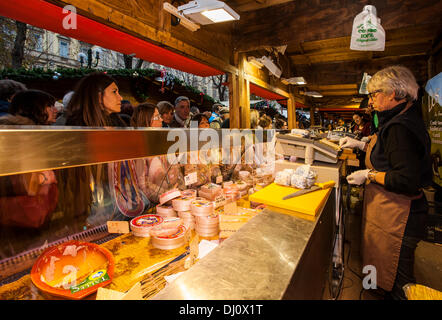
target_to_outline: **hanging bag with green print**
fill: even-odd
[[[363,11],[356,16],[353,23],[353,27],[352,31],[350,48],[351,50],[368,51],[384,51],[385,47],[385,32],[380,23],[380,19],[377,17],[376,8],[371,5],[364,6]]]

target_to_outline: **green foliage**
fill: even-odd
[[[120,77],[131,77],[137,79],[147,78],[151,80],[161,75],[160,71],[153,69],[101,69],[79,68],[58,68],[54,70],[49,69],[37,68],[28,69],[24,68],[14,69],[10,68],[0,69],[0,79],[10,79],[22,82],[33,79],[50,80],[54,79],[54,75],[58,81],[58,79],[68,79],[77,78],[79,79],[93,72],[105,72],[111,76]],[[170,84],[179,85],[184,87],[189,91],[200,97],[202,92],[195,88],[187,84],[183,81],[169,74],[167,83]],[[142,93],[145,88],[140,83],[136,83],[136,93],[140,99],[145,100],[149,96],[146,96]],[[205,102],[215,103],[215,101],[210,95],[203,94],[203,98]]]

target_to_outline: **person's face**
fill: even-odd
[[[356,124],[359,125],[361,124],[361,117],[357,115],[353,115],[353,119]]]
[[[398,103],[394,100],[395,94],[394,92],[389,95],[388,95],[383,92],[377,90],[369,94],[369,102],[373,107],[373,109],[379,112],[380,112],[392,109]]]
[[[288,129],[287,122],[284,122],[284,126],[283,124],[282,128],[284,130]]]
[[[344,120],[340,119],[338,121],[338,125],[340,126],[344,126],[345,124]]]
[[[122,98],[119,93],[118,86],[114,83],[110,85],[104,90],[102,98],[102,102],[105,109],[106,109],[110,112],[120,112],[121,106],[121,102]]]
[[[47,122],[48,124],[52,124],[56,122],[57,114],[57,108],[56,110],[55,106],[46,106],[46,107],[45,111],[48,116]]]
[[[171,111],[166,112],[161,115],[162,119],[166,124],[170,124],[172,122],[173,116],[173,110],[169,110]]]
[[[162,127],[161,117],[157,109],[155,107],[155,111],[152,117],[150,127]]]
[[[175,111],[179,117],[183,120],[187,119],[188,117],[190,112],[190,108],[189,101],[185,100],[181,101],[175,106]]]
[[[208,120],[204,117],[203,117],[200,122],[199,124],[199,128],[210,128],[210,126]]]

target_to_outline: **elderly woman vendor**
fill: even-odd
[[[379,130],[368,143],[349,138],[340,139],[340,147],[358,148],[367,152],[365,160],[367,169],[355,171],[346,178],[349,183],[358,185],[366,183],[364,197],[361,252],[364,266],[372,265],[376,268],[377,286],[387,291],[386,298],[405,299],[403,286],[408,283],[414,283],[413,268],[415,250],[424,233],[428,206],[422,188],[431,184],[432,176],[430,154],[430,139],[420,113],[419,107],[416,102],[418,97],[418,86],[412,73],[407,68],[400,66],[392,66],[379,71],[368,82],[369,102],[378,113],[379,119]]]

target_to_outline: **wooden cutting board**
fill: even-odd
[[[281,209],[280,211],[284,213],[300,213],[302,218],[304,215],[307,219],[309,217],[314,218],[319,212],[328,198],[332,188],[329,188],[315,191],[299,196],[284,200],[281,199],[285,196],[300,190],[299,189],[292,187],[283,186],[273,183],[249,196],[250,201],[261,203],[270,206],[270,209]]]

